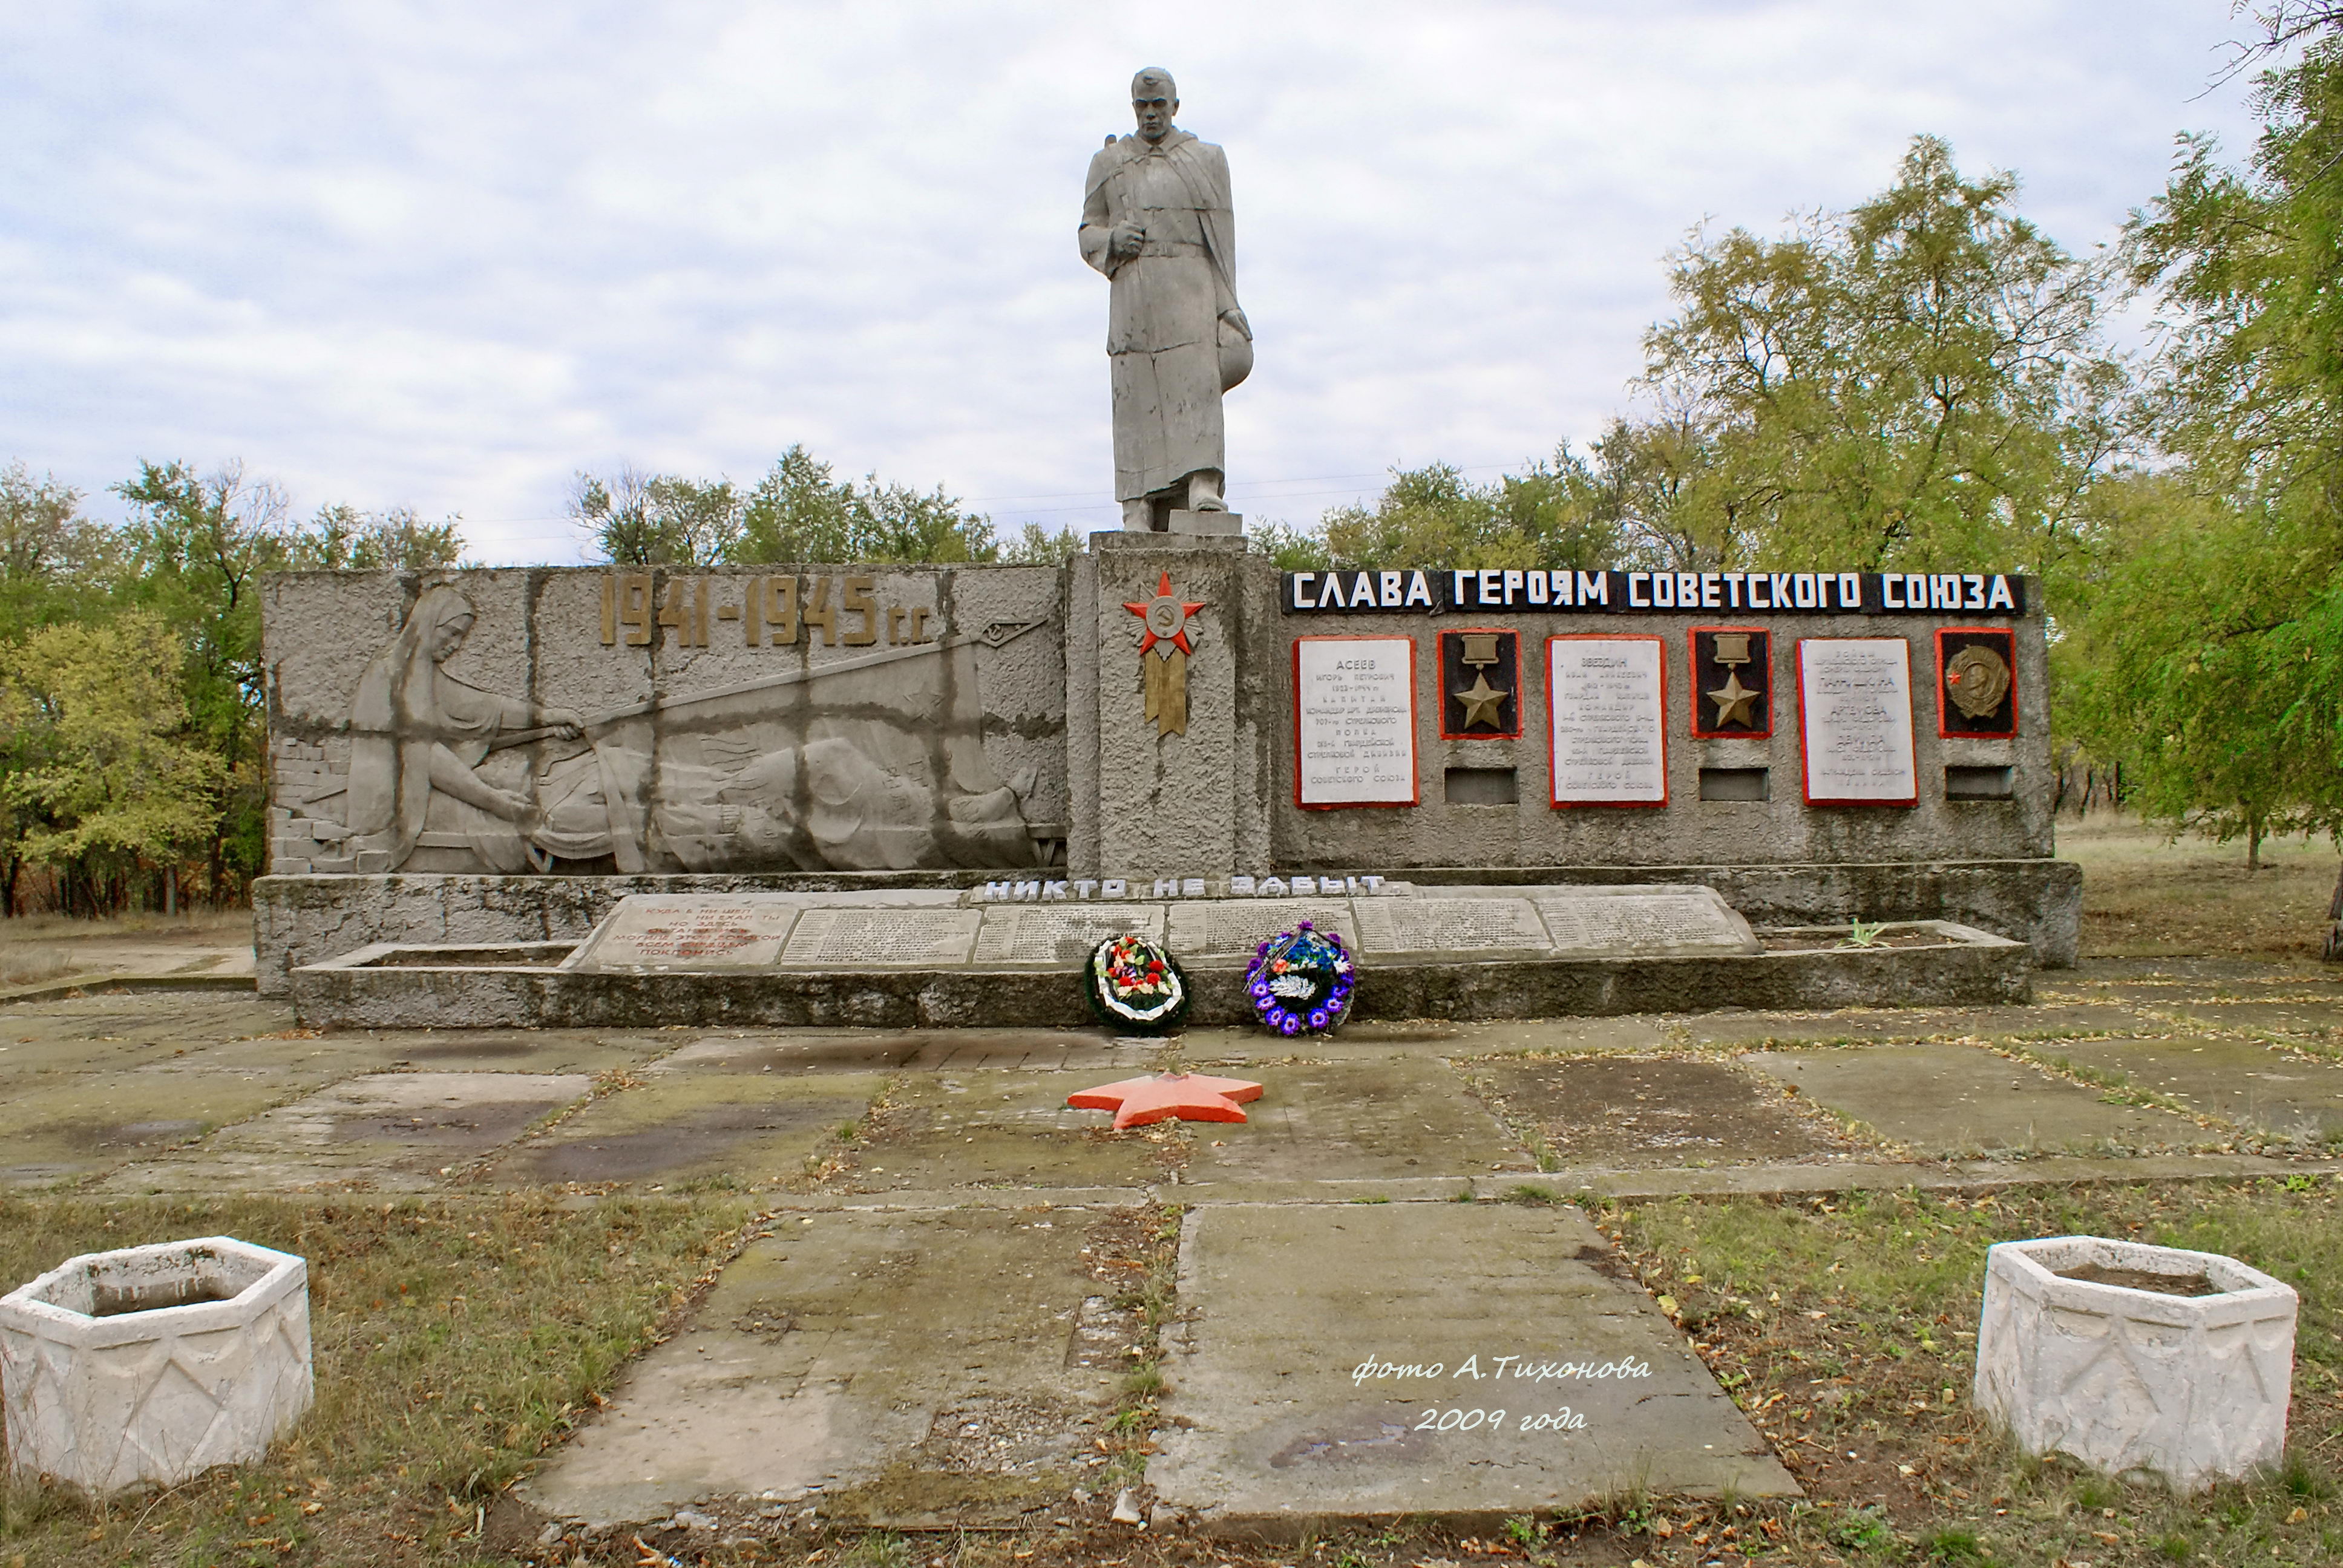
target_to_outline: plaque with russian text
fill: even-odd
[[[1552,758],[1552,803],[1557,807],[1593,805],[1665,805],[1667,799],[1664,729],[1664,676],[1660,638],[1564,635],[1547,639],[1549,712]]]
[[[1908,643],[1902,638],[1804,638],[1797,643],[1798,694],[1805,799],[1809,805],[1916,805],[1917,793]]]
[[[1299,638],[1294,644],[1297,804],[1307,809],[1353,806],[1409,806],[1416,803],[1413,640],[1406,637]]]

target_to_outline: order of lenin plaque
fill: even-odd
[[[1552,803],[1557,807],[1579,805],[1664,806],[1667,799],[1663,644],[1657,637],[1563,635],[1547,639],[1549,711],[1552,760]]]
[[[1917,792],[1908,643],[1902,638],[1804,638],[1797,645],[1798,696],[1805,797],[1808,805],[1916,805]]]
[[[1294,643],[1296,802],[1306,809],[1353,805],[1404,806],[1416,804],[1413,640],[1408,637],[1299,638]]]

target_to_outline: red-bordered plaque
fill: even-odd
[[[1303,809],[1412,806],[1419,802],[1415,759],[1414,640],[1406,636],[1297,637],[1293,648],[1295,800]]]
[[[2006,628],[1945,628],[1935,632],[1937,711],[1940,737],[2011,738],[2018,731],[2018,710],[2015,675],[2015,631]]]
[[[1773,734],[1773,691],[1770,632],[1765,628],[1694,626],[1688,631],[1688,666],[1691,704],[1690,734],[1698,739],[1765,739]]]
[[[1918,796],[1908,642],[1903,638],[1809,638],[1797,641],[1798,701],[1803,792],[1807,805],[1916,807]]]
[[[1553,806],[1664,807],[1668,802],[1664,641],[1660,637],[1563,633],[1545,639],[1551,794]]]
[[[1450,739],[1517,739],[1521,734],[1519,632],[1513,628],[1466,628],[1443,630],[1438,634],[1436,672],[1441,738]]]

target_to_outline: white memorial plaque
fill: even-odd
[[[629,895],[602,921],[575,961],[574,968],[586,970],[721,970],[764,968],[775,963],[799,910],[797,902],[757,895]]]
[[[1334,931],[1348,944],[1356,945],[1350,903],[1270,898],[1222,900],[1182,901],[1170,906],[1169,946],[1175,955],[1193,954],[1251,959],[1262,942],[1309,920],[1317,930]]]
[[[1305,808],[1354,805],[1414,805],[1418,800],[1414,750],[1413,640],[1406,637],[1298,638],[1294,647],[1298,803]]]
[[[1565,954],[1670,951],[1755,952],[1760,948],[1743,918],[1710,889],[1687,889],[1632,894],[1554,892],[1540,896],[1536,901],[1555,949]]]
[[[1664,682],[1661,638],[1654,637],[1562,636],[1547,642],[1554,805],[1665,805]]]
[[[1807,804],[1859,804],[1916,805],[1917,790],[1908,643],[1901,638],[1802,639],[1797,644],[1801,742],[1804,762],[1804,793]]]
[[[1078,968],[1101,940],[1123,932],[1136,932],[1151,940],[1161,941],[1161,906],[1054,905],[985,906],[975,950],[976,963],[1045,963],[1065,968]]]
[[[968,962],[982,914],[977,910],[939,909],[870,909],[820,907],[806,910],[783,950],[783,963],[848,968],[954,965]]]
[[[1362,948],[1368,954],[1413,952],[1545,952],[1551,944],[1534,906],[1526,899],[1413,897],[1361,901],[1357,914]]]

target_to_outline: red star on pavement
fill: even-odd
[[[1141,618],[1147,630],[1139,649],[1143,653],[1152,648],[1159,640],[1165,640],[1192,658],[1194,651],[1187,628],[1187,621],[1205,606],[1205,601],[1189,602],[1179,600],[1173,596],[1167,570],[1161,575],[1158,596],[1151,601],[1124,601],[1124,608]]]
[[[1066,1101],[1072,1108],[1115,1111],[1114,1129],[1119,1130],[1169,1120],[1244,1122],[1247,1119],[1239,1104],[1260,1099],[1263,1087],[1256,1082],[1197,1074],[1169,1073],[1132,1079],[1074,1093]]]

